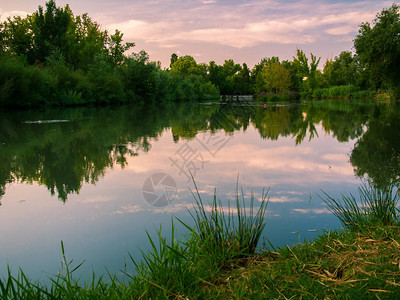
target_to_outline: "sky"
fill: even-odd
[[[362,1],[308,0],[178,0],[150,1],[127,0],[87,0],[55,0],[58,6],[69,5],[75,15],[86,13],[105,29],[113,33],[116,28],[124,33],[124,41],[135,42],[136,46],[130,51],[137,52],[143,49],[148,53],[151,61],[161,61],[163,67],[169,67],[171,54],[175,52],[178,56],[192,55],[198,63],[208,63],[212,60],[221,65],[227,59],[232,59],[237,63],[247,63],[251,68],[265,57],[278,56],[281,60],[292,59],[298,49],[304,50],[309,57],[310,52],[321,58],[320,69],[326,60],[339,55],[342,50],[353,50],[353,40],[357,34],[359,25],[363,22],[370,22],[382,9],[390,7],[394,1],[384,1],[366,0]],[[17,14],[23,15],[34,13],[39,5],[44,6],[45,1],[35,0],[0,0],[0,17],[2,21],[8,16]]]

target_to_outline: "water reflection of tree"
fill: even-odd
[[[159,129],[141,123],[137,116],[144,114],[131,106],[124,114],[122,109],[76,109],[64,111],[53,111],[49,113],[38,112],[34,113],[24,112],[20,114],[12,114],[14,119],[12,121],[5,115],[0,119],[7,119],[10,124],[3,124],[0,137],[5,146],[0,149],[0,153],[2,164],[0,168],[0,185],[4,191],[5,183],[17,180],[23,182],[37,182],[46,186],[52,194],[56,194],[64,202],[69,194],[78,192],[84,182],[94,183],[105,174],[107,168],[117,164],[124,168],[127,157],[137,155],[137,150],[148,151],[150,147],[149,138],[160,136],[163,126]],[[25,124],[24,120],[37,120],[40,119],[79,120],[77,121],[46,124]],[[150,124],[159,124],[150,122]]]
[[[386,188],[392,185],[399,185],[400,181],[400,132],[399,113],[398,106],[386,106],[378,107],[368,124],[368,129],[357,142],[351,154],[350,161],[357,176],[362,177],[366,176],[374,185],[380,188]]]
[[[239,130],[245,131],[249,126],[254,126],[258,131],[262,139],[276,140],[280,137],[294,137],[296,144],[300,143],[308,136],[310,140],[317,135],[316,125],[321,124],[325,131],[330,133],[340,141],[346,141],[350,138],[355,138],[361,135],[365,124],[374,111],[374,106],[350,106],[344,102],[335,101],[316,104],[270,106],[266,109],[259,105],[200,105],[196,103],[182,103],[148,104],[140,106],[129,106],[109,108],[87,108],[40,111],[28,111],[13,113],[0,113],[0,158],[2,163],[0,167],[0,197],[4,192],[6,184],[13,181],[36,182],[45,185],[52,194],[57,194],[62,201],[66,200],[69,194],[78,193],[84,183],[94,183],[104,176],[107,169],[115,165],[125,167],[129,158],[151,150],[152,140],[158,138],[166,130],[171,130],[173,140],[192,139],[201,131],[207,130],[213,133],[222,130],[229,134]],[[72,122],[45,124],[25,124],[26,120],[51,120],[73,120]]]

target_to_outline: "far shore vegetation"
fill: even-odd
[[[277,57],[265,57],[251,69],[245,63],[241,65],[228,58],[221,66],[212,61],[208,63],[199,63],[190,55],[178,57],[174,52],[171,56],[171,65],[163,69],[160,63],[151,61],[146,51],[132,52],[135,43],[123,43],[123,33],[117,30],[113,34],[106,31],[86,14],[75,16],[69,6],[59,7],[51,0],[35,12],[24,18],[17,16],[0,23],[0,107],[33,107],[44,106],[100,105],[118,103],[133,103],[144,100],[171,101],[205,99],[219,99],[221,95],[254,95],[264,101],[301,99],[350,98],[372,97],[400,99],[400,42],[398,38],[400,31],[399,5],[395,4],[379,13],[372,23],[362,23],[359,27],[359,33],[354,40],[354,52],[344,51],[334,58],[323,62],[313,54],[308,55],[299,48],[291,60],[281,60]]]

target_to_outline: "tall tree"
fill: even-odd
[[[6,22],[2,23],[3,29],[1,32],[1,47],[0,51],[8,52],[13,55],[25,57],[29,62],[33,62],[33,47],[32,43],[33,35],[30,25],[30,18],[22,18],[19,16],[12,18],[9,17]]]
[[[263,91],[274,93],[280,93],[288,90],[291,84],[290,79],[290,74],[288,69],[281,64],[277,58],[272,58],[263,68],[261,74],[263,81]]]
[[[171,68],[173,64],[177,61],[178,57],[179,56],[175,53],[174,52],[171,56],[170,63],[170,68]]]
[[[354,41],[354,46],[361,62],[366,68],[370,69],[374,77],[375,82],[382,81],[383,85],[390,90],[394,98],[399,99],[400,97],[400,35],[400,21],[399,6],[394,3],[390,8],[382,10],[376,17],[371,24],[367,22],[362,24],[359,29],[359,33]]]
[[[128,42],[128,43],[123,44],[122,41],[123,33],[122,33],[117,29],[114,34],[109,37],[107,41],[108,45],[108,50],[109,54],[111,57],[112,63],[115,65],[120,65],[123,61],[125,57],[123,53],[127,51],[131,48],[135,46],[135,43]]]
[[[316,56],[311,53],[311,60],[310,64],[306,55],[302,50],[298,49],[297,52],[297,56],[293,58],[293,67],[295,70],[299,84],[299,90],[305,92],[312,90],[318,87],[317,76],[317,68],[321,58],[317,58]]]
[[[253,94],[254,91],[252,83],[250,77],[250,70],[245,62],[243,65],[240,71],[236,74],[235,74],[233,78],[235,90],[234,93],[237,94],[242,95],[246,95]]]
[[[186,55],[178,58],[171,66],[171,71],[175,73],[178,73],[182,75],[197,74],[199,71],[198,65],[193,57],[188,55]]]
[[[356,83],[358,70],[357,65],[352,53],[349,51],[342,51],[339,56],[335,57],[335,60],[333,61],[331,77],[331,85],[355,85]]]
[[[68,5],[63,8],[57,7],[54,1],[51,0],[46,3],[46,11],[43,11],[43,7],[39,6],[38,11],[32,15],[32,27],[31,29],[33,33],[33,50],[35,54],[35,59],[39,62],[44,63],[47,56],[49,56],[52,51],[59,50],[63,53],[67,52],[68,45],[67,40],[67,32],[72,22],[72,13]]]

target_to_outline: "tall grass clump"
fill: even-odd
[[[236,188],[235,199],[235,208],[231,209],[229,202],[227,208],[223,206],[222,201],[218,199],[215,192],[211,202],[206,206],[201,196],[195,183],[196,193],[192,192],[195,201],[194,208],[194,212],[190,212],[195,224],[192,233],[201,253],[214,264],[225,267],[235,259],[251,255],[255,253],[257,246],[265,225],[264,218],[268,201],[267,197],[268,191],[262,194],[260,206],[256,212],[254,210],[254,193],[251,194],[249,206],[247,209],[243,189],[240,194],[238,187]]]
[[[342,194],[342,198],[339,200],[335,199],[324,193],[327,198],[322,200],[327,204],[328,208],[340,221],[344,226],[344,227],[353,231],[363,231],[363,229],[379,226],[398,225],[399,217],[399,210],[397,206],[399,200],[397,192],[394,187],[389,187],[384,189],[374,187],[364,182],[358,189],[359,193],[359,197],[358,199],[350,193],[349,195]]]
[[[251,196],[250,203],[246,208],[244,193],[239,194],[238,188],[236,191],[235,208],[231,209],[230,205],[224,207],[221,200],[217,199],[216,192],[210,203],[205,203],[201,197],[195,183],[195,192],[191,191],[195,200],[193,210],[188,210],[194,221],[193,227],[178,219],[181,224],[189,230],[184,240],[176,241],[174,233],[175,229],[174,222],[172,222],[171,237],[168,239],[162,236],[160,227],[154,240],[148,233],[151,249],[148,253],[143,253],[143,259],[140,264],[131,258],[136,267],[138,277],[141,281],[147,297],[154,298],[165,297],[190,298],[199,296],[198,286],[204,285],[211,285],[221,280],[225,272],[246,264],[246,258],[255,254],[259,240],[265,226],[264,218],[267,204],[267,193],[263,193],[259,209],[254,209],[254,195]]]
[[[127,274],[132,280],[138,280],[141,289],[146,291],[146,297],[153,298],[168,297],[173,296],[178,297],[180,295],[188,295],[193,288],[198,284],[202,275],[198,274],[196,266],[197,263],[195,249],[191,240],[181,241],[175,239],[175,228],[174,223],[172,220],[171,235],[170,240],[162,235],[162,227],[157,232],[156,239],[154,239],[146,232],[151,245],[150,251],[146,252],[142,251],[142,263],[137,263],[131,255],[130,257],[136,268],[137,277]]]

